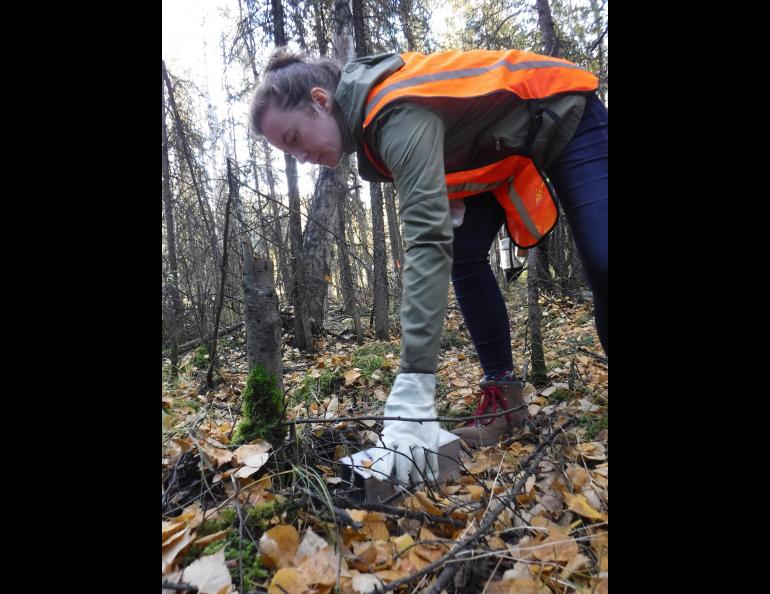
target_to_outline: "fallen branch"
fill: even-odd
[[[494,522],[502,511],[506,509],[524,485],[527,478],[536,471],[537,466],[544,455],[546,446],[551,445],[562,432],[557,432],[552,435],[550,439],[544,441],[538,447],[522,464],[522,466],[528,464],[527,470],[516,482],[511,490],[498,500],[498,505],[483,521],[475,533],[462,539],[446,554],[417,572],[393,581],[381,589],[377,587],[373,591],[379,594],[394,590],[405,584],[410,583],[442,566],[469,546],[482,538],[494,526]],[[444,571],[456,572],[455,563]],[[435,594],[441,591],[431,588],[428,594]],[[562,429],[575,419],[571,419],[560,427]],[[439,576],[442,582],[446,581],[446,577]]]
[[[608,365],[608,358],[600,355],[589,350],[581,346],[582,347],[578,347],[577,351],[583,352],[593,357],[602,362],[606,365]]]
[[[353,520],[351,516],[344,510],[332,505],[331,508],[334,512],[335,516],[339,518],[343,524],[351,527],[355,529],[361,529],[364,525],[357,521]],[[330,503],[321,496],[303,487],[298,488],[310,498],[317,501],[326,506]]]
[[[360,509],[379,512],[391,515],[416,519],[429,522],[442,523],[451,525],[455,527],[464,527],[468,523],[450,518],[432,515],[426,511],[414,511],[399,507],[376,503],[359,502],[355,502],[338,495],[333,495],[333,501],[354,509]]]
[[[178,352],[180,355],[188,351],[202,343],[204,340],[208,340],[211,336],[211,332],[210,335],[204,339],[199,338],[189,341],[178,346]],[[229,327],[224,328],[218,332],[218,338],[236,331],[243,327],[243,322],[239,322]],[[163,351],[163,357],[168,357],[171,350]]]
[[[518,406],[495,413],[463,417],[447,417],[425,418],[408,418],[395,416],[372,416],[350,417],[340,417],[328,419],[314,418],[302,418],[282,422],[281,425],[289,425],[305,423],[331,423],[348,422],[370,420],[396,420],[416,422],[450,422],[454,423],[459,422],[466,422],[481,419],[498,417],[513,412],[526,408],[526,403]]]

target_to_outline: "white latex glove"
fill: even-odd
[[[397,451],[392,451],[376,448],[374,452],[374,463],[369,470],[380,480],[391,478],[406,486],[411,482],[415,485],[421,483],[426,479],[430,483],[434,483],[438,476],[438,455],[440,427],[438,422],[425,422],[421,423],[409,421],[385,420],[381,441],[383,446]],[[406,418],[437,418],[434,404],[436,383],[435,374],[401,373],[396,378],[385,404],[384,416],[398,416]]]

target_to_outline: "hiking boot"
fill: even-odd
[[[528,411],[524,402],[522,382],[506,380],[488,380],[480,383],[483,390],[480,402],[473,415],[491,414],[519,406],[524,406],[519,410],[510,412],[504,415],[471,421],[467,425],[454,429],[452,433],[459,436],[472,447],[477,447],[497,444],[502,437],[508,435],[515,429],[524,425],[528,416]]]

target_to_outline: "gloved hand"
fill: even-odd
[[[409,421],[385,420],[381,441],[382,445],[395,451],[376,448],[374,452],[374,463],[369,469],[380,481],[391,477],[403,485],[416,484],[426,481],[433,484],[438,476],[438,455],[440,427],[438,422],[425,422],[421,423]],[[400,373],[396,378],[385,405],[384,416],[398,416],[408,418],[433,418],[437,416],[434,404],[436,382],[434,374]]]

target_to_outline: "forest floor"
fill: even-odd
[[[594,328],[591,302],[541,297],[543,338],[549,384],[524,387],[532,426],[494,446],[461,452],[462,471],[457,478],[434,488],[422,487],[384,506],[357,499],[337,459],[374,445],[378,421],[342,421],[295,424],[283,445],[257,440],[237,448],[229,442],[240,416],[240,399],[247,378],[243,335],[222,339],[221,382],[213,392],[198,394],[207,361],[202,351],[185,356],[178,381],[163,383],[163,592],[318,593],[412,592],[481,593],[607,593],[608,583],[608,368]],[[382,415],[382,407],[398,367],[399,340],[355,342],[346,319],[328,322],[329,331],[311,356],[285,346],[283,383],[287,419],[312,418],[329,421],[341,417]],[[447,314],[437,379],[437,409],[441,417],[471,415],[477,399],[482,371],[452,294]],[[521,286],[505,291],[511,321],[513,354],[519,376],[525,355],[526,308]]]

